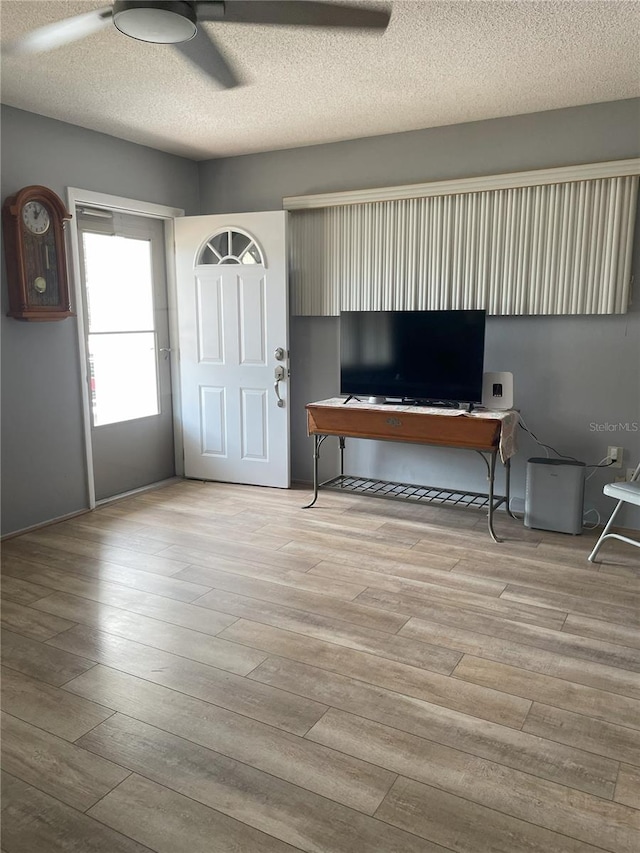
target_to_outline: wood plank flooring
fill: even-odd
[[[351,495],[322,493],[317,507],[301,510],[308,493],[184,481],[114,503],[89,514],[8,540],[2,546],[2,852],[17,853],[444,853],[637,853],[640,849],[640,562],[633,550],[615,542],[604,547],[598,564],[586,561],[596,534],[574,537],[525,529],[520,522],[501,517],[496,524],[505,543],[491,542],[483,515],[466,510],[386,504]]]

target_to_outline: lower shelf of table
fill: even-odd
[[[479,509],[490,509],[490,496],[486,494],[428,486],[393,482],[347,475],[340,475],[320,484],[318,488],[361,494],[371,497],[383,498],[417,503],[464,507]],[[506,496],[493,495],[493,510],[506,503]]]

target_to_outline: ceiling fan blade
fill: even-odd
[[[239,80],[216,45],[202,27],[199,27],[195,38],[171,45],[176,49],[194,65],[225,88],[232,88],[241,84]]]
[[[216,0],[205,2],[200,1],[196,4],[198,20],[269,25],[386,29],[391,15],[390,9],[372,8],[306,0],[229,0],[223,3]]]
[[[33,30],[18,38],[2,45],[3,54],[14,55],[45,52],[61,47],[99,31],[112,21],[112,12],[111,8],[107,7],[58,21]]]

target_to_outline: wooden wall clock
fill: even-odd
[[[2,210],[4,244],[8,278],[9,306],[8,316],[18,319],[36,321],[60,320],[76,315],[70,309],[70,302],[64,231],[64,223],[72,218],[60,198],[51,190],[42,186],[28,186],[5,200]]]

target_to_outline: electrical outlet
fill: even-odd
[[[623,448],[619,447],[609,446],[607,450],[607,462],[613,463],[608,467],[617,468],[622,468]]]

